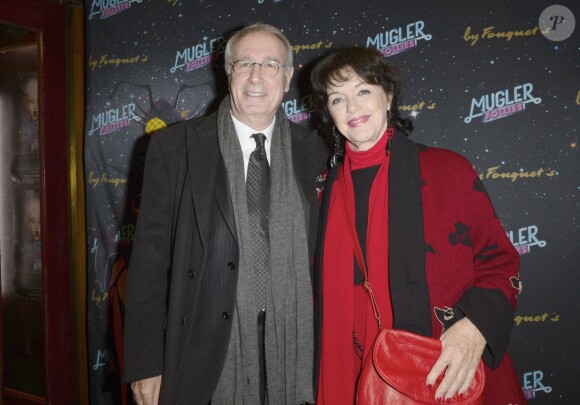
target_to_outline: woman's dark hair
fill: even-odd
[[[312,101],[316,109],[322,112],[322,118],[324,125],[332,122],[327,106],[328,99],[327,90],[329,85],[346,81],[350,78],[345,74],[345,69],[351,69],[368,84],[382,86],[386,93],[392,96],[389,123],[399,130],[408,135],[413,129],[413,125],[410,119],[400,117],[399,104],[401,89],[401,83],[399,79],[399,72],[385,60],[384,56],[376,49],[360,47],[344,47],[323,58],[314,68],[311,74],[311,81],[313,89]]]

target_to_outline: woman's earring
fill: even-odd
[[[336,128],[336,126],[333,126],[334,147],[333,155],[330,159],[330,164],[331,168],[335,168],[338,166],[338,162],[339,158],[338,156],[339,140],[340,134]]]

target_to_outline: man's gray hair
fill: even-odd
[[[239,30],[231,36],[226,45],[224,55],[225,69],[227,74],[231,75],[232,51],[233,47],[245,36],[252,33],[258,32],[273,35],[281,41],[286,51],[286,61],[281,61],[282,64],[287,65],[286,72],[288,72],[287,68],[293,66],[293,49],[287,37],[283,34],[281,30],[271,25],[262,23],[254,23]]]

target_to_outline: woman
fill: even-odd
[[[400,85],[395,71],[377,50],[353,47],[343,49],[324,58],[314,69],[311,76],[315,100],[325,116],[333,121],[336,146],[324,193],[317,250],[316,276],[318,404],[353,404],[355,396],[357,379],[378,330],[369,297],[362,285],[362,272],[354,256],[337,180],[339,171],[343,173],[346,194],[383,327],[400,329],[441,339],[442,353],[425,380],[425,389],[431,390],[434,398],[446,402],[468,390],[482,355],[486,373],[485,402],[491,404],[525,403],[524,399],[507,350],[519,288],[519,257],[507,237],[479,178],[467,160],[451,151],[418,145],[406,138],[412,129],[412,122],[399,116]],[[437,389],[432,389],[440,373],[445,375]]]

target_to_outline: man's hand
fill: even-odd
[[[435,398],[444,400],[452,398],[457,394],[462,394],[466,392],[470,386],[474,378],[476,370],[486,344],[484,337],[474,324],[467,318],[463,318],[442,334],[440,339],[442,343],[442,351],[437,361],[433,366],[425,381],[428,386],[434,386],[438,376],[444,373],[444,377],[435,394]]]
[[[157,376],[137,381],[131,383],[131,387],[133,394],[134,399],[137,405],[158,405],[159,397],[162,375]]]

